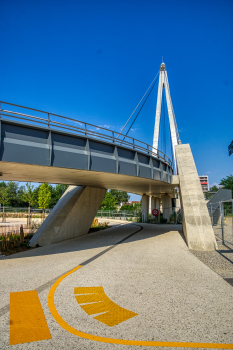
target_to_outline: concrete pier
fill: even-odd
[[[215,250],[217,247],[215,238],[210,218],[198,175],[193,157],[190,146],[189,144],[175,146],[180,185],[180,194],[182,211],[183,221],[182,219],[183,227],[183,231],[189,248],[195,250]]]
[[[166,221],[168,222],[170,221],[170,217],[172,213],[172,200],[169,195],[165,194],[166,195],[162,196],[162,202],[163,214],[163,218],[168,220]]]
[[[49,215],[45,220],[31,240],[29,245],[34,247],[37,243],[41,246],[45,246],[49,244],[58,242],[84,235],[88,232],[93,220],[106,193],[106,189],[97,188],[86,186],[70,186],[55,206]]]
[[[142,195],[142,222],[146,222],[148,221],[149,207],[149,201],[150,197],[147,195]]]

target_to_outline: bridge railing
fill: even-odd
[[[108,142],[120,146],[128,148],[145,153],[159,159],[163,160],[167,163],[172,166],[171,160],[162,152],[143,142],[136,139],[108,129],[108,128],[98,126],[71,118],[31,108],[2,101],[0,101],[0,116],[1,120],[16,120],[19,122],[45,127],[52,130],[60,130],[75,134],[78,134],[88,138]]]

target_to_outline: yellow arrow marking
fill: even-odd
[[[89,315],[97,314],[102,313],[102,315],[95,316],[94,318],[99,321],[111,327],[116,325],[133,317],[138,315],[133,312],[123,308],[119,306],[109,299],[105,293],[103,287],[74,287],[74,294],[80,294],[75,296],[77,301],[80,305],[83,310]]]
[[[54,295],[57,288],[64,278],[65,278],[83,266],[79,265],[58,279],[51,288],[49,292],[48,299],[48,305],[51,313],[54,318],[61,327],[66,330],[72,334],[82,338],[106,343],[126,345],[143,346],[149,346],[172,347],[176,347],[183,348],[181,347],[192,348],[201,348],[224,349],[233,349],[233,344],[213,343],[203,343],[181,342],[171,342],[151,341],[133,340],[129,340],[97,336],[80,331],[71,326],[67,323],[65,321],[59,314],[55,306],[54,301]]]

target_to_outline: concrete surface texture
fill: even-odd
[[[150,198],[149,196],[144,194],[142,197],[142,220],[143,222],[147,222],[148,221],[149,207]]]
[[[183,218],[183,230],[189,248],[195,250],[215,250],[217,247],[215,238],[210,218],[200,183],[192,153],[189,144],[175,146],[176,154],[180,185],[180,193]]]
[[[10,349],[9,342],[9,293],[36,290],[40,300],[51,335],[50,339],[15,345],[15,349],[79,349],[155,349],[155,346],[124,345],[106,342],[106,337],[113,339],[159,342],[158,349],[169,349],[179,342],[184,342],[183,348],[192,347],[192,343],[210,343],[215,348],[215,344],[228,344],[228,348],[233,348],[233,287],[193,255],[188,248],[181,234],[181,226],[174,225],[127,224],[21,253],[0,260],[0,323],[0,349]],[[87,313],[75,297],[74,290],[85,287],[102,287],[108,298],[119,306],[138,315],[110,327],[94,317],[99,315]],[[78,265],[83,266],[59,281],[53,297],[55,309],[64,322],[59,325],[54,318],[54,309],[49,308],[48,304],[51,300],[49,292],[59,278]],[[102,338],[102,342],[84,338],[89,334]],[[72,334],[71,329],[79,330],[79,336]],[[208,348],[203,344],[196,347]],[[172,342],[164,347],[164,342]],[[66,329],[67,325],[74,328]]]
[[[168,220],[166,221],[168,222],[170,221],[170,217],[172,213],[172,200],[169,195],[163,195],[162,198],[163,217]]]
[[[106,189],[97,188],[86,186],[69,186],[68,188],[61,198],[30,241],[30,246],[36,246],[36,244],[43,246],[79,236],[86,234],[90,227],[98,209],[106,193]]]

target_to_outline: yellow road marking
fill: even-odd
[[[111,327],[116,325],[133,317],[138,315],[133,312],[123,308],[119,306],[108,298],[104,291],[103,287],[88,287],[77,287],[73,289],[75,294],[82,294],[84,295],[75,295],[76,299],[79,304],[86,304],[84,305],[80,305],[83,310],[89,315],[96,314],[105,312],[104,314],[93,317],[97,320]],[[83,294],[84,293],[90,293],[88,294]]]
[[[9,345],[12,345],[29,342],[51,339],[51,336],[46,320],[39,298],[36,289],[31,291],[19,292],[10,293],[10,334]]]
[[[201,348],[224,349],[233,349],[233,344],[213,343],[202,343],[180,342],[170,342],[152,341],[130,340],[103,337],[99,336],[92,335],[78,330],[68,324],[64,320],[59,314],[55,306],[54,299],[54,295],[56,290],[59,285],[63,280],[65,278],[83,266],[79,265],[58,279],[51,288],[49,292],[48,299],[48,305],[51,313],[54,318],[61,327],[66,330],[72,334],[85,339],[107,343],[115,344],[128,345],[143,346],[147,346],[174,347]]]

